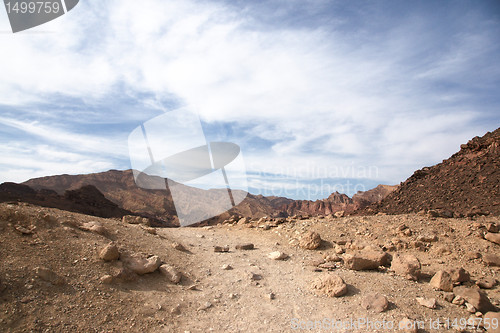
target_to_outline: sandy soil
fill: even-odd
[[[156,229],[156,235],[142,225],[123,224],[119,219],[105,219],[23,204],[0,204],[0,291],[0,331],[9,332],[319,332],[388,332],[404,318],[425,322],[425,332],[449,331],[444,328],[430,329],[430,320],[467,318],[474,316],[463,307],[449,303],[444,298],[445,292],[432,290],[428,282],[436,270],[463,267],[469,272],[473,281],[485,275],[500,280],[500,268],[486,266],[481,258],[470,259],[474,254],[499,253],[500,246],[480,238],[486,222],[500,223],[498,217],[479,217],[475,219],[435,219],[417,215],[355,217],[296,220],[265,230],[261,226],[270,222],[195,228]],[[311,261],[333,254],[335,243],[354,242],[382,247],[395,237],[409,244],[423,234],[436,234],[439,241],[426,244],[421,250],[411,247],[396,252],[414,254],[421,260],[424,277],[417,282],[407,280],[384,268],[374,271],[354,271],[343,268],[341,262],[331,271],[311,266]],[[122,261],[105,262],[98,257],[99,250],[111,241],[115,242],[122,252],[156,255],[182,272],[183,278],[179,284],[172,284],[158,271],[136,277],[135,281],[104,284],[100,280],[105,274],[115,275],[122,266]],[[348,295],[336,298],[316,294],[311,286],[314,280],[329,274],[337,274],[348,284]],[[385,327],[378,329],[357,326],[352,329],[298,330],[310,321],[323,321],[324,327],[336,322],[360,324],[360,320],[369,320],[374,325],[386,322]],[[362,300],[371,292],[382,293],[390,302],[389,310],[381,313],[371,313],[361,306]],[[323,240],[321,247],[315,250],[305,250],[294,245],[301,234],[310,230],[318,231]],[[43,265],[65,279],[65,285],[54,285],[37,277],[33,269]],[[438,309],[429,309],[417,304],[415,297],[437,298]],[[82,225],[92,221],[100,223],[107,231],[103,234],[82,230]],[[500,292],[498,286],[485,291],[494,304],[499,305]],[[282,251],[290,256],[285,260],[270,260],[267,255],[274,251]],[[236,244],[254,243],[254,250],[236,250]],[[411,229],[412,235],[404,235],[397,229],[402,223]],[[214,252],[214,246],[229,246],[229,253]],[[188,250],[180,251],[171,247],[174,242],[182,244]],[[252,273],[260,276],[260,280],[251,279]],[[223,269],[223,265],[230,265],[232,269]]]

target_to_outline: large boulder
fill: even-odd
[[[391,265],[391,269],[397,274],[406,278],[410,280],[418,280],[421,274],[421,265],[417,257],[413,255],[402,255],[398,254],[394,256]]]
[[[487,295],[482,291],[478,289],[465,287],[466,286],[458,286],[453,289],[453,293],[457,296],[459,296],[466,300],[469,303],[476,309],[481,312],[484,313],[491,311],[497,311],[496,307],[492,304]]]
[[[321,244],[322,239],[318,233],[311,231],[310,231],[301,236],[300,240],[299,241],[299,246],[304,249],[307,249],[312,250],[318,248]]]
[[[341,277],[336,275],[330,274],[326,276],[321,278],[314,282],[312,287],[316,290],[317,293],[321,294],[325,294],[330,297],[339,297],[345,295],[347,292],[347,286]]]

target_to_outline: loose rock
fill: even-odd
[[[459,283],[466,282],[470,281],[470,274],[464,269],[460,267],[461,268],[453,269],[449,270],[448,272],[451,278],[452,282],[457,282]]]
[[[36,267],[34,270],[36,275],[41,279],[45,281],[49,282],[54,285],[63,285],[65,282],[63,278],[59,276],[53,271],[45,267]]]
[[[304,249],[306,249],[313,250],[318,248],[321,244],[322,240],[319,234],[315,232],[311,231],[310,231],[301,236],[300,240],[299,241],[299,246]]]
[[[485,234],[484,238],[489,241],[494,243],[500,245],[500,234],[498,233],[489,233]]]
[[[109,261],[118,260],[120,255],[119,251],[117,247],[114,243],[110,243],[107,245],[100,251],[99,256],[102,260]]]
[[[490,266],[493,266],[500,267],[500,258],[498,255],[492,254],[486,254],[482,256],[483,262]]]
[[[182,244],[177,242],[173,242],[172,245],[173,248],[179,251],[186,251],[186,248]]]
[[[397,254],[392,260],[391,269],[397,274],[406,278],[410,280],[418,280],[421,273],[421,265],[419,261],[415,256],[411,255],[401,255]]]
[[[431,298],[427,299],[422,297],[417,297],[416,300],[419,304],[423,306],[431,309],[435,309],[437,305],[436,300],[435,298]]]
[[[158,269],[161,264],[160,258],[156,255],[148,258],[145,258],[137,254],[133,254],[135,255],[128,256],[125,260],[127,267],[131,270],[137,274],[141,275],[153,272]]]
[[[100,278],[100,282],[104,284],[111,284],[113,281],[113,276],[109,275],[105,275]]]
[[[474,289],[463,286],[458,286],[453,289],[453,293],[458,296],[460,296],[473,306],[479,311],[485,313],[489,311],[496,311],[496,308],[491,302],[485,293],[477,289]]]
[[[220,253],[225,252],[229,252],[229,246],[214,246],[214,252],[218,252]]]
[[[366,255],[366,252],[364,253],[346,254],[343,256],[344,266],[349,269],[354,270],[368,270],[377,269],[380,265],[379,261],[376,261],[372,256]]]
[[[159,271],[171,282],[175,284],[179,283],[182,277],[182,274],[174,267],[168,264],[161,264],[163,265],[159,266]]]
[[[244,244],[239,244],[235,246],[236,249],[241,250],[250,250],[254,249],[254,244],[250,243],[242,243]]]
[[[449,292],[453,290],[453,283],[451,279],[451,277],[448,272],[444,271],[438,271],[432,278],[430,282],[431,287],[432,287],[438,290],[441,290]]]
[[[288,256],[286,253],[284,253],[279,251],[275,251],[270,253],[269,252],[268,256],[270,259],[277,260],[283,260],[289,257]]]
[[[377,294],[370,294],[364,298],[364,299],[361,304],[364,309],[368,310],[373,311],[378,313],[383,312],[388,309],[389,305],[389,303],[386,297],[380,294],[376,293]]]
[[[493,288],[496,284],[497,283],[496,279],[495,279],[491,277],[482,277],[484,278],[480,278],[477,282],[476,280],[476,285],[483,289],[489,289]]]
[[[325,277],[320,278],[315,282],[314,282],[312,287],[316,290],[316,292],[321,294],[325,294],[330,297],[339,297],[345,295],[347,292],[347,286],[341,277],[336,275],[330,274]]]

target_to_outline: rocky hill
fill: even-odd
[[[102,217],[121,217],[132,212],[121,208],[116,204],[108,200],[98,189],[91,185],[86,185],[77,189],[64,191],[63,196],[49,189],[43,189],[35,190],[26,185],[13,183],[4,183],[0,185],[0,202],[13,201],[20,201],[46,207],[58,208],[64,210]]]
[[[326,215],[333,214],[337,212],[343,212],[348,214],[364,208],[371,204],[380,202],[380,201],[397,188],[397,186],[383,185],[379,185],[375,188],[367,191],[360,191],[351,198],[344,194],[337,192],[332,193],[327,199],[313,201],[307,200],[298,200],[288,203],[281,207],[282,210],[287,212],[288,215],[306,214],[309,215]]]
[[[441,163],[431,167],[426,167],[418,170],[380,203],[372,210],[393,214],[398,214],[428,210],[439,210],[449,215],[454,213],[456,216],[482,214],[490,214],[500,215],[500,128],[494,131],[486,133],[483,137],[475,137],[466,144],[462,144],[459,151]]]

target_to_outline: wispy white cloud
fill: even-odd
[[[164,100],[197,107],[205,122],[233,122],[247,128],[244,132],[234,133],[232,139],[252,151],[245,154],[248,170],[255,172],[281,173],[299,179],[315,179],[320,168],[378,167],[379,173],[370,177],[394,183],[401,181],[417,167],[438,162],[458,149],[460,143],[493,127],[480,119],[490,110],[482,106],[476,90],[492,99],[491,84],[499,81],[500,65],[492,60],[499,52],[497,33],[500,23],[493,19],[484,20],[480,14],[465,16],[463,25],[452,24],[445,33],[436,29],[432,16],[425,12],[410,14],[403,20],[389,18],[380,11],[359,29],[348,25],[351,18],[331,12],[331,25],[288,24],[269,30],[247,11],[239,12],[223,2],[177,1],[96,1],[82,2],[70,13],[39,28],[53,33],[41,34],[0,34],[0,41],[7,51],[0,54],[0,104],[17,107],[49,102],[63,95],[90,104],[107,106],[100,116],[116,124],[145,121],[142,109],[133,112],[120,102],[120,95],[140,99],[145,110],[165,111],[171,108]],[[84,134],[76,134],[71,129],[2,116],[1,123],[65,148],[67,153],[85,154],[96,151],[100,160],[108,153],[114,158],[126,159],[126,134],[135,126],[125,128],[120,138],[93,133],[89,127]],[[327,7],[327,2],[316,2],[307,9],[313,14]],[[299,4],[294,3],[275,15],[283,18]],[[260,147],[247,147],[257,138],[269,143]],[[355,10],[363,21],[369,11]],[[110,114],[110,106],[125,111]],[[6,18],[0,15],[0,24],[6,27]],[[61,159],[69,161],[74,157],[68,155]],[[386,21],[383,29],[376,24]],[[23,165],[32,165],[28,158]]]

